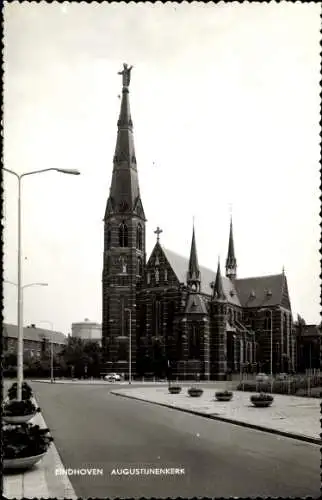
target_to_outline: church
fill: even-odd
[[[222,272],[220,262],[214,263],[215,271],[200,266],[198,261],[196,231],[192,227],[191,246],[186,251],[191,254],[188,259],[164,247],[161,242],[161,228],[156,228],[156,242],[150,257],[146,257],[146,218],[140,193],[137,161],[135,151],[129,96],[130,81],[132,68],[124,64],[122,72],[122,93],[111,184],[104,217],[104,246],[102,280],[102,342],[106,371],[128,374],[130,365],[132,377],[154,376],[163,377],[170,370],[172,376],[187,380],[197,377],[203,380],[224,380],[228,374],[250,370],[279,372],[293,369],[295,361],[295,335],[286,276],[284,272],[274,275],[245,278],[239,278],[237,274],[237,261],[234,248],[233,220],[227,230],[228,249],[224,272]]]

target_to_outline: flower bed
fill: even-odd
[[[22,400],[26,400],[30,399],[33,395],[33,393],[31,387],[26,382],[22,382]],[[11,386],[8,391],[8,398],[11,400],[17,399],[17,392],[18,386],[17,382],[16,382],[11,385]]]
[[[254,406],[259,407],[269,407],[272,403],[274,399],[273,395],[262,393],[254,395],[253,394],[250,398],[251,401]]]
[[[17,424],[26,422],[33,418],[36,413],[41,411],[40,408],[36,408],[36,407],[30,399],[26,400],[22,400],[20,401],[16,400],[12,400],[6,401],[3,405],[3,413],[2,417],[5,422],[14,424],[15,423]]]
[[[203,393],[203,389],[198,387],[190,387],[187,391],[190,397],[200,397]]]
[[[168,389],[171,394],[179,394],[181,392],[182,388],[179,386],[169,386],[169,388]]]
[[[215,393],[216,400],[221,401],[229,401],[232,399],[233,395],[234,394],[230,391],[224,390],[226,391],[219,391]]]
[[[10,460],[31,457],[36,457],[45,453],[46,453],[53,439],[49,434],[49,428],[41,429],[38,425],[28,424],[23,424],[19,425],[3,425],[3,432],[2,440],[3,450],[3,460]]]

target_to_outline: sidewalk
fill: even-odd
[[[77,497],[68,477],[63,475],[55,475],[55,469],[65,469],[53,441],[47,453],[42,460],[31,469],[25,471],[19,474],[13,474],[6,470],[3,475],[3,497],[10,499],[26,499],[41,498],[45,499],[49,498],[77,500]],[[37,413],[30,423],[36,424],[43,428],[48,428],[41,413]],[[38,406],[35,400],[34,403]]]
[[[294,396],[274,395],[274,400],[272,406],[267,408],[255,408],[250,401],[250,396],[255,393],[237,391],[233,393],[233,399],[229,402],[223,403],[215,400],[215,390],[203,386],[204,392],[200,398],[191,398],[187,393],[186,387],[182,387],[181,394],[169,394],[167,387],[144,387],[138,388],[118,389],[111,391],[115,395],[132,398],[160,405],[210,418],[281,435],[321,445],[320,400],[316,398],[303,398]]]
[[[160,381],[148,381],[132,380],[131,386],[128,381],[124,380],[120,382],[113,382],[107,381],[100,379],[57,379],[53,384],[61,384],[84,385],[103,385],[107,386],[120,385],[128,387],[132,387],[137,385],[146,387],[150,386],[155,387],[155,386],[162,387],[168,387],[168,383],[166,380]],[[194,385],[203,387],[207,386],[230,390],[234,390],[240,382],[232,381],[204,381],[200,382],[184,381],[174,381],[173,383],[178,384],[184,387],[189,387],[193,384]],[[32,383],[44,383],[51,384],[51,381],[48,379],[30,379],[29,382]]]

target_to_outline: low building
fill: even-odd
[[[24,361],[40,358],[42,354],[49,352],[51,342],[53,342],[53,348],[54,354],[58,354],[66,343],[67,338],[63,333],[46,329],[36,327],[36,324],[31,325],[23,328],[23,334],[24,340],[23,344],[24,352]],[[3,323],[2,328],[2,334],[3,350],[4,354],[17,354],[18,329],[17,325]]]
[[[321,365],[321,325],[307,324],[305,322],[300,316],[294,326],[296,335],[297,372],[304,372],[307,370],[319,370]]]
[[[72,337],[76,338],[80,338],[85,341],[97,341],[101,346],[102,338],[102,329],[101,324],[95,322],[91,322],[88,318],[84,318],[86,319],[82,322],[73,323],[71,328],[72,332]]]

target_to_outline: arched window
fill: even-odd
[[[128,247],[128,228],[124,221],[120,224],[119,229],[119,246],[122,247]]]
[[[139,256],[137,259],[137,275],[142,276],[142,258]]]
[[[196,325],[192,324],[189,329],[189,358],[192,359],[199,359],[200,355],[200,342],[198,329]]]
[[[270,330],[271,328],[271,315],[268,311],[266,314],[265,321],[265,330]]]
[[[138,224],[137,228],[136,245],[139,250],[142,250],[142,228],[141,224]]]
[[[124,361],[128,359],[128,342],[127,340],[119,339],[118,342],[118,348],[117,357],[118,361]]]
[[[111,245],[111,230],[110,226],[107,226],[106,233],[106,241],[107,249],[109,249]]]

